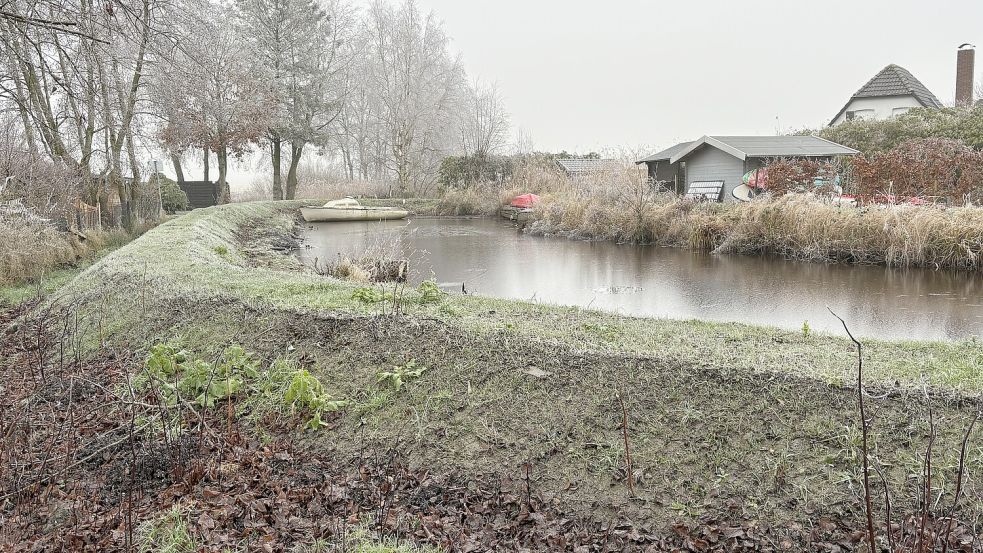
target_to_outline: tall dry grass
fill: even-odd
[[[71,233],[60,231],[49,225],[29,222],[19,217],[0,217],[0,285],[14,285],[26,282],[34,282],[55,270],[73,265],[100,250],[111,250],[123,246],[153,226],[149,224],[138,225],[132,233],[119,228],[107,230],[87,232],[84,240]]]
[[[859,209],[834,206],[812,198],[792,195],[773,200],[761,200],[749,203],[703,203],[672,197],[655,197],[637,212],[615,202],[611,193],[589,198],[574,194],[546,196],[537,210],[537,218],[528,229],[533,233],[689,248],[719,253],[752,254],[776,254],[787,258],[819,262],[842,262],[907,267],[949,268],[979,270],[983,265],[983,209],[970,207],[948,209],[912,206],[884,206]]]
[[[950,208],[911,206],[883,206],[860,209],[842,208],[803,198],[785,197],[772,202],[754,202],[734,207],[737,218],[717,250],[724,253],[750,253],[773,252],[787,257],[805,260],[879,264],[895,267],[922,267],[979,270],[983,265],[983,209],[972,207]]]
[[[86,248],[77,241],[49,226],[28,223],[19,219],[0,218],[0,286],[35,280],[58,267],[74,262],[85,252]]]
[[[463,187],[449,188],[443,192],[436,210],[438,215],[479,215],[486,216],[495,215],[501,207],[508,205],[519,194],[533,193],[542,196],[550,194],[566,194],[574,188],[574,181],[567,177],[554,161],[539,159],[530,159],[519,163],[515,168],[508,180],[501,182],[478,183]],[[581,187],[586,184],[586,180],[578,183]]]

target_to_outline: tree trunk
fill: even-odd
[[[115,227],[117,223],[114,219],[109,203],[109,194],[106,188],[105,177],[103,176],[97,178],[99,186],[96,196],[96,202],[99,206],[100,220],[100,228]]]
[[[215,184],[214,189],[216,199],[216,203],[220,205],[229,203],[230,199],[230,192],[229,187],[226,181],[227,173],[227,160],[228,154],[226,146],[221,146],[216,153],[217,154],[218,170],[219,171],[218,178]]]
[[[207,146],[203,149],[204,155],[204,159],[203,180],[206,182],[210,182],[209,175],[209,164],[210,152]]]
[[[126,134],[126,147],[131,170],[132,181],[128,188],[130,205],[130,216],[131,226],[127,229],[132,231],[132,226],[135,225],[141,213],[136,213],[141,191],[141,172],[139,166],[133,141],[132,132],[129,127],[125,130]]]
[[[183,184],[185,181],[182,164],[182,160],[180,154],[175,153],[171,152],[170,155],[171,161],[175,172],[176,178],[177,183]]]
[[[279,200],[284,199],[284,193],[282,179],[281,157],[282,145],[282,141],[278,136],[274,135],[271,139],[272,154],[273,184],[273,200]],[[289,197],[287,199],[293,199]]]
[[[302,141],[295,141],[291,143],[291,156],[287,179],[286,199],[291,200],[295,199],[298,182],[297,173],[297,169],[306,143]]]

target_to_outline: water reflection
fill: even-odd
[[[534,237],[522,234],[506,222],[493,219],[420,219],[377,223],[330,223],[318,225],[306,235],[310,247],[301,254],[309,261],[365,251],[373,247],[393,249],[411,260],[411,280],[418,281],[432,277],[449,289],[459,289],[462,281],[470,292],[494,296],[591,307],[630,315],[736,321],[800,329],[806,320],[813,329],[840,331],[839,323],[826,312],[827,305],[846,319],[857,335],[887,338],[962,338],[980,334],[983,323],[983,287],[979,274],[943,271],[887,269],[880,267],[825,265],[756,257],[708,255],[684,250]]]

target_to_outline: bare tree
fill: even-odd
[[[144,91],[148,49],[157,32],[155,17],[160,5],[158,0],[124,0],[100,6],[84,0],[53,2],[46,0],[25,0],[5,3],[5,15],[0,21],[4,31],[0,35],[8,69],[0,94],[15,105],[21,120],[26,141],[31,149],[43,151],[54,161],[68,168],[86,183],[89,197],[105,203],[110,193],[118,194],[124,226],[133,224],[132,209],[139,173],[133,133],[139,103]],[[130,170],[131,178],[123,179],[125,169]]]
[[[422,15],[413,0],[408,0],[397,8],[381,0],[377,0],[369,6],[366,24],[369,57],[368,76],[372,88],[379,96],[379,112],[377,116],[386,145],[385,164],[394,176],[400,196],[410,193],[426,194],[434,185],[440,160],[452,149],[454,122],[464,84],[464,73],[460,60],[449,53],[449,40],[434,14]]]
[[[495,85],[485,86],[476,80],[465,90],[465,101],[461,115],[460,134],[464,154],[482,160],[499,151],[506,145],[509,128],[509,115],[505,107],[504,102]]]
[[[182,84],[161,100],[169,103],[164,110],[175,115],[159,133],[164,143],[175,149],[196,147],[215,152],[219,174],[214,186],[214,194],[219,203],[229,202],[230,195],[227,179],[229,156],[244,153],[267,129],[273,101],[263,80],[259,78],[248,57],[242,55],[244,47],[234,27],[225,23],[231,14],[221,5],[206,4],[202,9],[209,10],[196,21],[190,21],[170,58],[169,75]]]

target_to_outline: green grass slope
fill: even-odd
[[[430,303],[413,288],[399,295],[400,315],[383,314],[383,303],[367,304],[352,298],[357,286],[311,273],[289,254],[275,252],[294,231],[296,202],[236,204],[199,210],[167,223],[102,259],[60,290],[54,301],[81,306],[92,326],[91,345],[126,344],[136,347],[176,338],[203,352],[234,341],[269,358],[290,355],[311,368],[332,395],[351,402],[329,431],[298,433],[298,439],[342,457],[355,455],[369,445],[397,450],[411,463],[440,470],[466,470],[520,479],[529,470],[533,485],[585,513],[631,513],[654,526],[701,517],[763,521],[774,527],[794,528],[828,515],[856,519],[860,503],[858,446],[860,433],[853,387],[856,353],[846,338],[735,324],[632,318],[580,309],[476,297],[447,296]],[[926,405],[932,406],[937,424],[934,493],[951,494],[961,434],[975,408],[972,401],[983,388],[983,344],[971,340],[951,343],[864,341],[874,425],[871,451],[896,491],[895,513],[904,510],[915,492],[928,430]],[[428,370],[396,390],[379,376],[411,362]],[[637,498],[627,497],[624,424],[619,397],[624,399]],[[965,518],[979,519],[979,494],[970,480],[963,509]],[[969,457],[970,472],[983,468],[983,448],[973,447]]]

